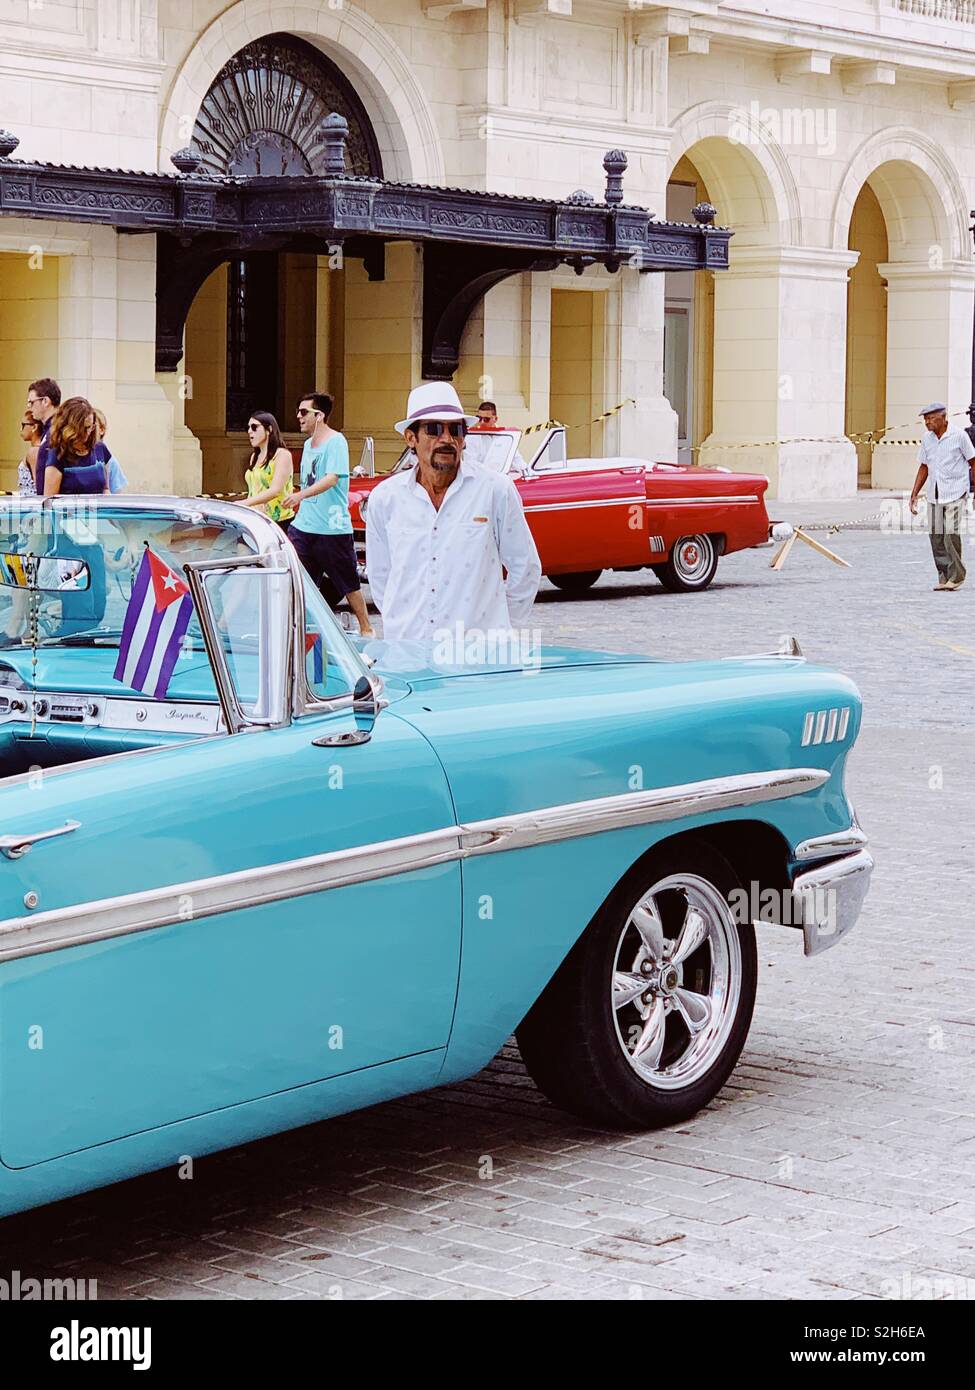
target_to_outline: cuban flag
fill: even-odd
[[[193,610],[193,603],[187,585],[147,546],[135,582],[125,615],[114,677],[125,685],[158,699],[164,699]]]
[[[308,653],[312,652],[312,683],[324,684],[323,642],[321,634],[309,630],[305,635],[305,652],[307,657]]]

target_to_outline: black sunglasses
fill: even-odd
[[[414,432],[432,438],[441,438],[446,430],[453,439],[465,438],[467,433],[467,425],[465,421],[451,422],[431,422],[425,421],[413,426]]]

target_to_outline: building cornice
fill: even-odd
[[[524,109],[505,105],[477,104],[458,107],[459,130],[462,135],[480,135],[484,128],[483,121],[489,121],[491,135],[531,141],[546,139],[556,141],[568,139],[577,147],[603,151],[608,140],[617,140],[625,146],[629,155],[668,156],[673,133],[670,127],[656,126],[616,119],[600,119],[596,125],[591,117]]]
[[[841,75],[843,63],[875,62],[891,64],[914,81],[944,82],[975,77],[975,51],[949,47],[950,42],[975,41],[975,28],[957,24],[953,34],[947,33],[943,44],[909,38],[902,31],[887,34],[817,21],[782,17],[739,10],[717,10],[695,17],[696,25],[716,40],[727,45],[780,54],[808,51],[826,54],[838,61],[833,75]],[[901,31],[918,18],[891,11],[894,23]]]

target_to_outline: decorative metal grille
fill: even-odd
[[[243,176],[298,176],[323,173],[325,147],[321,137],[321,121],[334,110],[348,120],[347,173],[383,177],[377,142],[364,106],[345,75],[320,52],[306,42],[286,34],[273,34],[246,45],[222,67],[205,97],[195,124],[192,143],[203,157],[198,173]]]

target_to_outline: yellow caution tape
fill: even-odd
[[[628,405],[637,405],[636,398],[626,398],[625,400],[591,420],[573,425],[566,425],[560,421],[553,419],[526,427],[523,431],[524,435],[555,428],[563,428],[567,430],[587,427],[601,423],[624,409]]]
[[[816,437],[804,436],[736,443],[720,444],[708,444],[692,446],[692,452],[719,451],[764,448],[796,443],[866,443],[874,447],[883,441],[895,445],[905,445],[918,446],[924,441],[920,439],[884,439],[888,434],[900,429],[906,429],[917,422],[913,420],[897,425],[889,425],[879,429],[840,436],[824,436]],[[948,413],[950,418],[968,415],[967,409]]]

